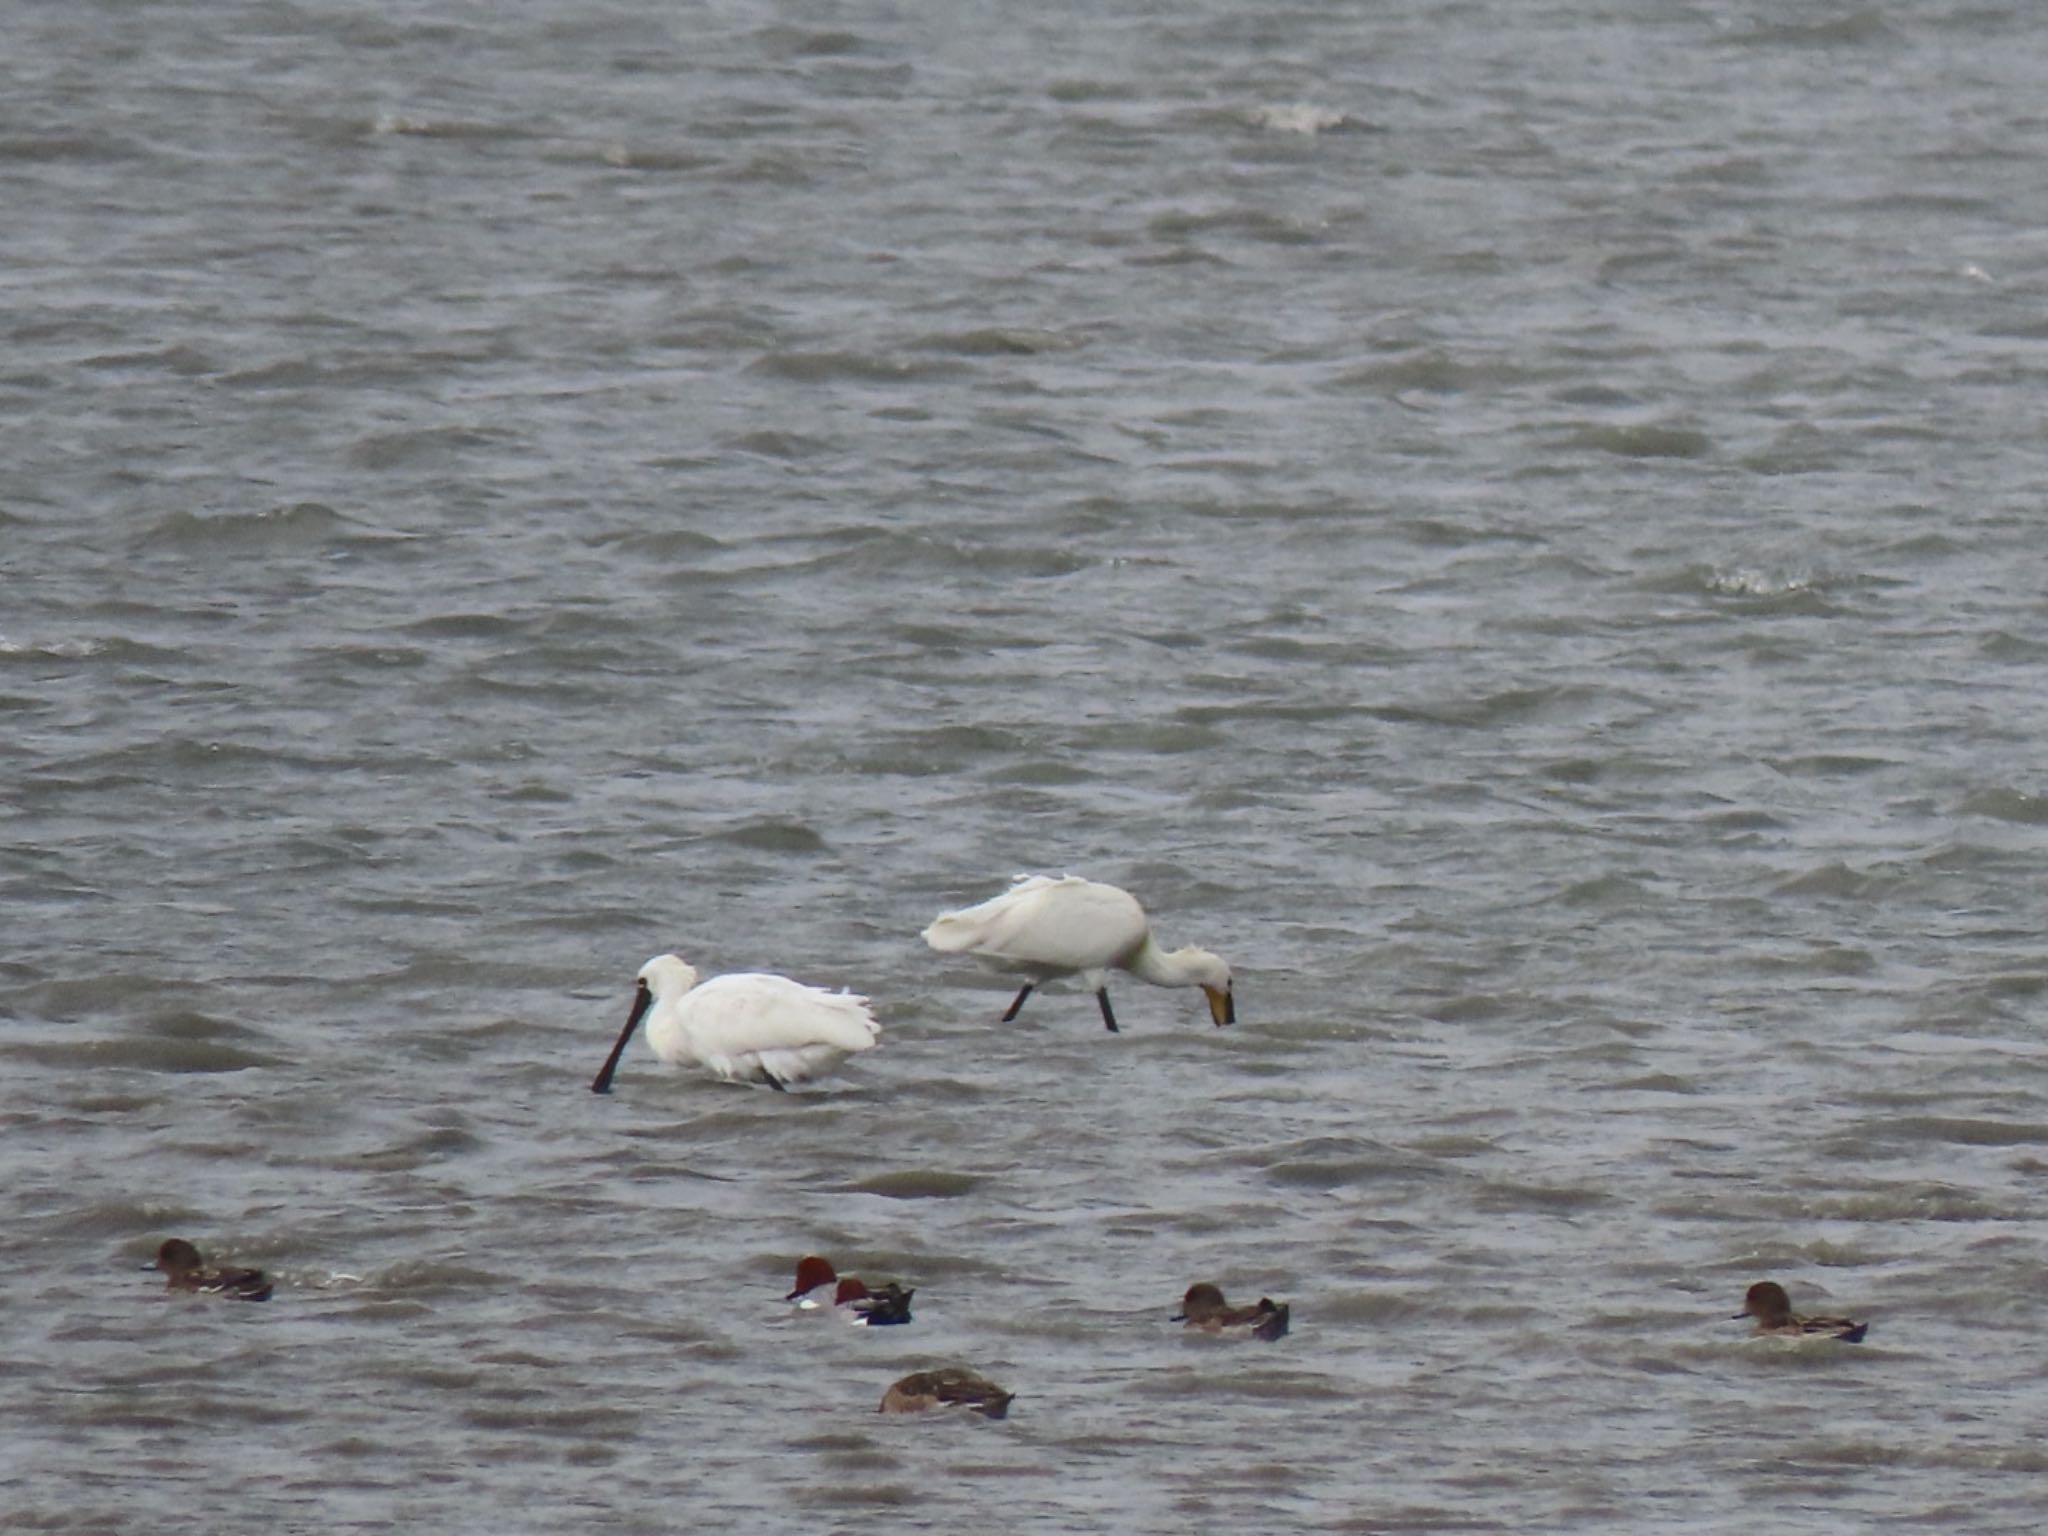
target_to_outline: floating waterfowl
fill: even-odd
[[[594,1093],[608,1092],[622,1053],[643,1015],[647,1015],[647,1038],[657,1057],[672,1063],[696,1062],[726,1081],[768,1086],[779,1091],[833,1069],[848,1056],[875,1046],[880,1030],[864,997],[845,992],[834,993],[772,974],[735,973],[699,982],[697,971],[671,953],[650,959],[638,972],[636,993],[626,1024],[591,1087]]]
[[[830,1307],[854,1325],[875,1326],[906,1324],[912,1320],[910,1305],[915,1290],[890,1281],[871,1288],[858,1277],[838,1275],[829,1261],[818,1255],[808,1255],[798,1261],[794,1287],[785,1298],[805,1310]]]
[[[993,1420],[1004,1419],[1014,1395],[975,1372],[958,1366],[907,1375],[888,1387],[877,1411],[891,1414],[914,1413],[942,1407],[961,1407]]]
[[[1867,1332],[1868,1324],[1843,1317],[1801,1316],[1792,1312],[1788,1294],[1782,1286],[1772,1281],[1759,1281],[1746,1291],[1743,1311],[1733,1319],[1756,1318],[1756,1334],[1784,1337],[1830,1337],[1846,1343],[1861,1343]]]
[[[1182,1310],[1171,1320],[1182,1321],[1184,1326],[1216,1334],[1276,1341],[1288,1332],[1291,1308],[1286,1304],[1277,1304],[1264,1296],[1253,1306],[1230,1307],[1220,1288],[1213,1283],[1201,1282],[1190,1286],[1183,1296]]]
[[[1200,986],[1216,1026],[1235,1022],[1231,973],[1220,957],[1194,946],[1165,952],[1154,940],[1148,919],[1138,900],[1122,888],[1074,877],[1019,876],[1009,890],[978,905],[940,915],[922,933],[929,946],[940,953],[966,954],[995,969],[1027,978],[1001,1020],[1014,1019],[1036,986],[1075,975],[1096,997],[1106,1029],[1119,1030],[1105,986],[1107,971],[1117,968],[1153,985],[1165,987]]]
[[[198,1248],[186,1239],[172,1238],[162,1243],[153,1262],[143,1267],[159,1270],[166,1275],[166,1289],[222,1296],[232,1300],[267,1301],[272,1295],[272,1284],[260,1269],[206,1266]]]

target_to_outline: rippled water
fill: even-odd
[[[0,413],[0,764],[5,764],[0,1203],[17,1254],[0,1353],[0,1501],[23,1530],[931,1528],[1318,1530],[2036,1530],[2043,1433],[2044,912],[2042,394],[2048,215],[2035,17],[2019,6],[1035,7],[225,4],[44,4],[0,11]],[[1078,870],[1140,891],[1167,941],[1213,947],[1236,969],[1239,1026],[1212,1030],[1197,994],[1118,986],[1119,1037],[1070,989],[998,1026],[1010,988],[922,949],[921,925],[1025,869]],[[645,957],[672,948],[706,970],[773,969],[874,997],[885,1043],[811,1092],[739,1091],[631,1054],[609,1099],[587,1093]],[[919,1287],[911,1329],[807,1326],[777,1300],[809,1250]],[[945,1361],[973,1364],[1020,1394],[1006,1424],[876,1417],[888,1380]],[[136,1266],[174,1232],[280,1279],[266,1307],[169,1301]],[[1269,1347],[1184,1338],[1166,1317],[1194,1278],[1293,1303],[1293,1335]],[[1867,1345],[1787,1349],[1728,1320],[1766,1274],[1808,1306],[1872,1319]]]

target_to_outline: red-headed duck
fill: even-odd
[[[741,973],[719,976],[699,983],[699,972],[671,953],[650,959],[638,973],[636,994],[623,1030],[591,1087],[594,1093],[608,1092],[622,1053],[643,1016],[649,1013],[646,1038],[657,1056],[671,1063],[695,1062],[727,1081],[768,1086],[778,1091],[833,1069],[848,1056],[875,1046],[880,1030],[864,997],[812,987],[778,975]]]
[[[1075,975],[1095,994],[1106,1029],[1119,1030],[1106,990],[1106,972],[1113,967],[1161,987],[1199,986],[1205,994],[1214,1023],[1219,1027],[1235,1022],[1232,980],[1228,966],[1216,955],[1192,946],[1168,952],[1156,945],[1145,910],[1130,893],[1114,886],[1073,877],[1018,876],[1009,890],[978,905],[940,915],[922,933],[929,946],[942,953],[967,954],[997,970],[1028,978],[1001,1019],[1013,1020],[1037,985]]]
[[[173,1238],[161,1243],[154,1262],[143,1267],[156,1269],[166,1274],[166,1289],[218,1295],[237,1300],[264,1301],[272,1296],[272,1284],[261,1270],[250,1268],[207,1267],[195,1245],[185,1239]]]
[[[1014,1395],[973,1371],[955,1366],[907,1375],[888,1387],[877,1411],[892,1414],[914,1413],[942,1407],[962,1407],[996,1421],[1004,1418]]]
[[[1861,1343],[1866,1335],[1868,1324],[1842,1317],[1800,1316],[1792,1312],[1788,1294],[1782,1286],[1772,1281],[1759,1281],[1746,1291],[1743,1311],[1732,1319],[1756,1318],[1756,1334],[1786,1337],[1830,1337],[1848,1343]]]
[[[1172,1320],[1183,1321],[1184,1326],[1211,1333],[1276,1340],[1288,1332],[1291,1307],[1263,1297],[1254,1306],[1230,1307],[1220,1287],[1203,1281],[1190,1286],[1183,1297],[1182,1309]]]
[[[870,1288],[859,1277],[837,1275],[829,1261],[818,1255],[807,1255],[798,1261],[794,1287],[784,1298],[807,1310],[829,1306],[854,1325],[877,1326],[909,1323],[911,1319],[910,1302],[916,1291],[891,1281]],[[824,1294],[829,1287],[831,1291],[829,1299]]]

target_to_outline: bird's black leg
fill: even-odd
[[[1035,983],[1026,983],[1018,993],[1006,1012],[1001,1016],[1001,1022],[1010,1022],[1015,1018],[1034,989]]]
[[[1119,1027],[1113,1014],[1106,987],[1097,990],[1096,995],[1106,1029],[1111,1032],[1119,1032]]]

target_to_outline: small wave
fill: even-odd
[[[1813,590],[1814,580],[1809,574],[1777,574],[1749,568],[1711,570],[1704,578],[1705,591],[1719,595],[1771,598],[1803,594]]]
[[[1900,766],[1895,759],[1842,753],[1821,753],[1791,758],[1768,757],[1763,760],[1769,767],[1789,778],[1835,778],[1883,771]]]
[[[874,1175],[845,1186],[848,1192],[869,1194],[888,1199],[906,1200],[959,1198],[972,1192],[985,1182],[983,1176],[964,1172],[938,1169],[909,1169]]]
[[[532,130],[519,125],[492,123],[477,120],[439,119],[393,111],[377,113],[367,127],[371,137],[413,137],[462,141],[523,139],[532,137]]]
[[[1235,1397],[1259,1400],[1334,1399],[1350,1397],[1350,1390],[1323,1374],[1305,1371],[1268,1368],[1238,1372],[1159,1371],[1149,1372],[1132,1384],[1138,1395],[1180,1402],[1212,1397]],[[1183,1342],[1191,1347],[1225,1353],[1233,1357],[1241,1353],[1229,1343],[1192,1329],[1184,1334]]]
[[[482,612],[459,612],[430,617],[404,626],[404,633],[428,638],[473,639],[495,639],[518,633],[524,628],[523,621],[501,614]]]
[[[0,633],[0,662],[21,661],[73,660],[97,656],[105,650],[105,642],[79,639],[39,642],[15,641]]]
[[[706,558],[729,553],[729,546],[714,536],[691,529],[665,529],[651,532],[613,532],[592,537],[589,543],[598,548],[615,547],[627,553],[654,561],[694,566],[703,563]]]
[[[200,1215],[193,1207],[161,1199],[137,1198],[103,1201],[64,1211],[62,1220],[66,1235],[91,1235],[130,1239],[137,1231],[152,1232],[188,1225]],[[154,1244],[135,1253],[135,1262],[140,1262],[154,1249]]]
[[[303,501],[247,512],[206,514],[178,511],[163,518],[144,535],[143,543],[150,546],[213,550],[249,549],[273,552],[284,549],[318,547],[346,534],[352,526],[348,519],[323,502]]]
[[[1278,1162],[1265,1169],[1265,1176],[1270,1182],[1283,1187],[1326,1191],[1391,1179],[1411,1180],[1417,1172],[1414,1159],[1397,1154],[1345,1159],[1295,1159]]]
[[[1971,793],[1957,806],[1960,814],[1980,816],[2026,825],[2048,824],[2048,795],[2031,794],[2004,785]]]
[[[165,348],[145,351],[104,354],[84,358],[79,366],[109,371],[133,371],[166,372],[183,377],[198,377],[219,372],[222,366],[210,355],[190,346],[174,345]]]
[[[818,30],[787,24],[771,24],[758,29],[750,35],[768,57],[787,59],[816,58],[840,58],[885,52],[875,42],[856,33],[839,30]]]
[[[918,350],[949,353],[971,357],[1029,356],[1043,353],[1073,351],[1087,344],[1085,340],[1055,331],[1036,328],[992,326],[963,331],[927,333],[912,340],[910,345]]]
[[[431,428],[372,433],[356,441],[346,453],[350,464],[372,470],[384,470],[406,466],[441,462],[470,450],[492,449],[505,440],[506,433],[471,427],[448,426]]]
[[[1474,1198],[1475,1208],[1485,1213],[1530,1212],[1541,1214],[1566,1214],[1594,1209],[1613,1203],[1614,1197],[1608,1190],[1584,1185],[1542,1185],[1522,1182],[1488,1180],[1481,1185]]]
[[[1657,1093],[1686,1096],[1697,1095],[1707,1091],[1707,1085],[1692,1079],[1669,1073],[1652,1073],[1603,1085],[1602,1091]]]
[[[1772,887],[1772,894],[1830,897],[1848,899],[1864,899],[1877,893],[1884,883],[1882,877],[1855,871],[1837,860],[1807,870],[1781,881]]]
[[[501,1294],[508,1282],[504,1275],[467,1266],[451,1260],[422,1259],[400,1261],[374,1273],[367,1283],[380,1291],[401,1292],[410,1297],[446,1292],[472,1291],[482,1294]]]
[[[1427,394],[1456,395],[1472,392],[1491,392],[1511,388],[1527,379],[1527,371],[1500,359],[1480,356],[1461,356],[1441,347],[1432,346],[1410,350],[1388,358],[1348,369],[1330,380],[1326,389],[1340,393],[1367,392],[1394,395],[1416,392]]]
[[[1974,1192],[1947,1185],[1911,1184],[1893,1188],[1837,1197],[1798,1195],[1763,1199],[1759,1204],[1774,1214],[1811,1223],[1826,1220],[1890,1223],[1925,1221],[1971,1223],[2027,1220],[2030,1213],[2020,1208],[2001,1205]]]
[[[1885,1139],[1973,1146],[1997,1147],[2048,1144],[2048,1124],[1932,1116],[1902,1116],[1864,1127],[1855,1133],[1853,1140],[1859,1142],[1872,1135],[1881,1135]]]
[[[1262,104],[1249,109],[1242,116],[1249,126],[1266,131],[1295,134],[1309,137],[1353,126],[1351,119],[1343,112],[1303,102],[1280,104]]]
[[[1772,22],[1752,25],[1724,40],[1731,46],[1751,46],[1773,48],[1830,48],[1899,41],[1899,33],[1887,23],[1881,11],[1861,8],[1821,22]]]
[[[1610,873],[1581,880],[1568,885],[1551,898],[1564,906],[1581,907],[1639,909],[1649,905],[1653,899],[1649,888],[1640,881],[1625,874]]]
[[[955,377],[959,370],[953,365],[929,360],[912,362],[876,353],[847,351],[780,351],[767,353],[748,365],[748,371],[779,379],[802,383],[858,382],[894,385]]]
[[[212,1075],[283,1065],[280,1058],[216,1041],[104,1038],[84,1041],[20,1043],[6,1047],[6,1052],[47,1066],[85,1071],[110,1068],[178,1075]],[[235,1149],[223,1149],[224,1154],[243,1155]]]
[[[1705,433],[1695,429],[1670,425],[1647,423],[1631,425],[1581,427],[1570,432],[1564,440],[1567,447],[1599,451],[1623,457],[1646,459],[1698,459],[1707,457],[1713,450],[1713,440]]]
[[[248,1027],[192,1010],[180,1010],[161,1017],[151,1025],[152,1034],[167,1041],[186,1041],[255,1040],[263,1038],[259,1032]]]
[[[456,1127],[442,1127],[430,1130],[395,1145],[336,1160],[333,1166],[350,1170],[380,1172],[407,1172],[482,1150],[486,1143],[475,1134]]]
[[[1762,956],[1755,963],[1760,971],[1838,977],[1872,976],[1878,970],[1878,961],[1870,951],[1854,945],[1811,942],[1795,953]]]
[[[836,445],[824,439],[793,432],[759,428],[729,439],[725,445],[738,452],[783,461],[798,461],[814,458],[832,451]]]
[[[1319,233],[1294,220],[1278,216],[1262,208],[1236,206],[1206,211],[1176,210],[1155,216],[1147,225],[1148,233],[1163,240],[1184,241],[1203,235],[1232,235],[1264,243],[1289,246],[1314,244],[1321,238]]]
[[[827,851],[829,844],[816,830],[798,821],[782,818],[761,818],[713,833],[715,839],[755,850],[786,853],[819,853]]]

